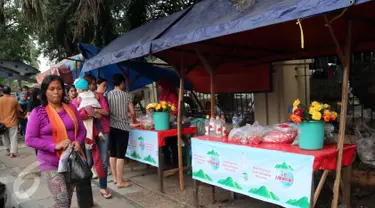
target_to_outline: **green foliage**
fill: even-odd
[[[103,47],[108,44],[117,37],[152,20],[163,17],[186,8],[192,4],[194,0],[95,0],[13,0],[17,5],[22,8],[22,12],[31,24],[30,26],[32,30],[23,34],[29,35],[34,33],[42,52],[52,60],[74,55],[78,53],[77,43],[82,42],[92,44],[98,47]],[[5,0],[0,0],[0,25],[2,20],[9,21],[7,17],[3,15],[1,2]],[[14,13],[20,13],[21,9],[17,9]]]
[[[39,52],[36,47],[36,44],[32,41],[33,35],[32,28],[30,27],[28,22],[26,18],[23,14],[17,7],[13,2],[9,2],[2,4],[0,0],[0,49],[0,59],[13,60],[22,61],[35,67],[38,67],[37,58],[39,56]]]

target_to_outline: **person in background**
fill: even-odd
[[[110,111],[110,165],[112,170],[112,174],[114,178],[114,182],[118,188],[124,188],[132,186],[128,181],[125,181],[123,177],[124,171],[124,159],[128,144],[130,127],[128,112],[129,114],[129,111],[134,123],[136,123],[136,118],[134,106],[132,102],[132,95],[123,91],[125,87],[125,79],[123,75],[119,74],[115,74],[113,77],[113,81],[115,89],[111,91],[107,94],[108,103]]]
[[[68,97],[71,103],[78,95],[77,90],[75,86],[76,85],[72,85],[67,88]]]
[[[20,106],[17,99],[11,96],[11,88],[9,87],[4,87],[3,90],[3,97],[0,98],[0,122],[1,122],[7,127],[7,131],[3,134],[3,142],[8,156],[12,158],[15,158],[18,150],[18,140],[17,136],[18,130],[18,124],[17,120],[20,115]]]
[[[21,136],[25,136],[25,133],[27,121],[26,117],[27,113],[27,111],[29,100],[26,93],[22,92],[20,96],[21,96],[21,98],[19,102],[21,109],[21,117],[19,119],[20,128],[20,132]]]
[[[159,102],[164,101],[174,104],[175,107],[176,105],[176,111],[173,112],[174,115],[177,116],[178,109],[178,101],[177,88],[170,83],[167,79],[163,79],[158,82],[158,87],[160,92],[159,101]],[[165,154],[166,165],[171,165],[175,168],[178,164],[178,150],[177,145],[178,141],[177,137],[170,137],[165,140],[166,145],[163,148],[164,156]]]
[[[26,130],[26,144],[31,147],[37,149],[38,153],[37,157],[43,179],[45,180],[54,201],[54,207],[60,207],[69,208],[71,205],[71,200],[75,185],[66,182],[66,175],[58,173],[57,169],[60,157],[63,152],[70,144],[75,151],[81,151],[81,144],[84,140],[86,135],[86,130],[78,112],[72,105],[64,103],[65,92],[63,80],[59,76],[53,75],[49,75],[43,79],[41,90],[41,106],[34,108],[29,117],[28,124]]]
[[[27,112],[25,118],[25,119],[29,120],[28,119],[33,109],[41,105],[40,94],[41,92],[40,85],[36,84],[31,87],[31,94],[29,102],[28,101]],[[35,152],[37,156],[37,149],[35,149]]]
[[[21,97],[22,93],[26,94],[27,99],[29,99],[31,94],[30,91],[29,87],[27,86],[23,86],[21,90],[21,92],[19,96],[19,100],[21,100]]]
[[[35,85],[35,86],[31,88],[31,94],[30,99],[28,103],[27,114],[26,113],[26,118],[27,120],[29,116],[33,109],[41,105],[41,99],[40,101],[41,95],[40,97],[41,90],[39,85]]]
[[[101,94],[104,96],[104,93],[108,92],[107,91],[107,80],[105,79],[99,78],[96,82],[97,88],[96,93]]]
[[[105,139],[104,142],[106,143],[102,150],[103,152],[106,148],[108,153],[109,151],[109,135],[110,127],[109,110],[107,100],[105,96],[107,92],[107,83],[106,79],[99,78],[96,82],[97,86],[96,94],[97,93],[99,97],[99,102],[100,102],[102,106],[106,106],[102,109],[107,109],[108,114],[103,114],[101,118],[96,121],[100,132],[101,130],[103,134]],[[107,162],[108,175],[111,175],[111,169],[109,164],[108,157],[109,154],[107,154],[106,162]]]

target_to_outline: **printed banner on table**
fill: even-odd
[[[192,162],[193,178],[200,181],[264,201],[286,207],[310,208],[311,185],[314,157],[312,156],[302,155],[283,152],[222,143],[207,141],[196,139],[192,139]]]
[[[157,132],[141,130],[131,130],[129,136],[129,140],[128,147],[126,153],[126,157],[144,163],[157,167],[158,167],[158,136]]]

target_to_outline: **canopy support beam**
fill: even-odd
[[[182,113],[184,102],[183,104],[184,90],[184,70],[182,69],[180,69],[180,84],[179,95],[178,100],[179,98],[178,109],[177,123],[178,131],[178,156],[179,174],[180,186],[180,190],[182,191],[184,190],[184,186],[183,167],[183,163],[182,158],[183,160],[182,149],[182,136],[183,138],[182,129],[182,117],[183,111]]]
[[[183,52],[181,55],[181,65],[180,69],[175,68],[180,78],[179,94],[178,99],[178,113],[177,118],[178,148],[178,163],[180,187],[180,191],[184,191],[184,181],[183,170],[184,172],[183,165],[183,161],[182,144],[182,140],[183,136],[182,131],[182,120],[184,105],[184,100],[183,102],[184,94],[184,80],[185,76],[184,67],[184,61]]]
[[[211,66],[206,58],[201,52],[200,50],[196,49],[196,53],[198,57],[208,72],[210,76],[211,86],[211,117],[214,117],[216,113],[215,110],[216,103],[215,94],[215,87],[216,89],[215,80],[215,69]]]
[[[129,85],[129,87],[133,85],[141,76],[141,74],[138,74],[134,79],[130,80]]]
[[[342,86],[342,104],[341,108],[340,117],[339,134],[337,147],[338,149],[338,154],[336,172],[336,176],[334,184],[333,194],[333,198],[331,206],[333,208],[337,208],[338,204],[339,197],[340,191],[341,175],[343,154],[343,149],[345,137],[346,123],[348,98],[349,78],[352,44],[352,23],[350,19],[347,23],[347,37],[345,49],[345,55],[342,51],[335,35],[333,29],[329,24],[327,26],[329,30],[333,40],[337,47],[338,54],[340,57],[341,61],[344,66],[344,72]],[[346,186],[346,191],[343,192],[342,203],[350,207],[350,190]],[[324,18],[328,24],[328,19],[325,15]]]
[[[337,55],[339,56],[340,60],[343,65],[345,64],[345,60],[346,60],[344,56],[344,54],[337,38],[335,34],[334,30],[331,25],[330,21],[328,19],[327,15],[324,15],[324,18],[326,23],[326,27],[328,27],[330,33],[336,47]]]

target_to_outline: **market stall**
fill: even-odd
[[[332,154],[337,157],[336,176],[333,191],[332,207],[337,207],[340,193],[340,185],[343,190],[341,203],[350,206],[350,183],[348,178],[341,179],[342,167],[346,165],[343,172],[350,176],[350,164],[343,163],[344,153],[344,142],[348,97],[348,83],[350,67],[350,58],[353,52],[373,49],[375,45],[373,28],[374,16],[373,10],[375,6],[374,2],[361,0],[357,1],[316,1],[300,0],[296,2],[292,1],[248,1],[254,4],[234,5],[233,1],[219,0],[207,0],[200,2],[181,12],[136,29],[114,41],[86,65],[87,68],[98,67],[147,55],[151,53],[172,65],[178,72],[182,81],[187,75],[190,79],[194,79],[198,76],[192,76],[191,71],[200,71],[194,75],[208,74],[210,80],[211,104],[211,116],[216,115],[215,108],[215,93],[220,89],[228,89],[227,87],[217,86],[233,82],[217,82],[217,74],[222,70],[228,70],[235,74],[238,70],[247,71],[249,77],[255,66],[270,63],[275,61],[311,57],[336,53],[344,67],[344,74],[342,84],[342,105],[340,113],[339,134],[337,148]],[[158,23],[171,24],[167,27],[163,27],[148,37],[136,38],[136,34],[140,34],[158,25]],[[136,44],[129,44],[121,45],[122,41],[127,38]],[[179,149],[181,146],[182,128],[179,128]],[[325,171],[321,181],[324,182],[327,172]],[[183,170],[180,165],[180,179]],[[180,84],[180,94],[184,88]],[[182,183],[180,189],[184,190]],[[317,194],[319,189],[320,183],[317,188]],[[265,91],[271,90],[261,88]],[[144,50],[135,50],[139,48]]]
[[[172,129],[160,131],[151,130],[147,130],[140,128],[135,128],[130,131],[128,149],[127,147],[126,157],[136,161],[156,167],[158,169],[159,183],[159,188],[160,192],[164,192],[163,187],[164,182],[163,181],[164,177],[172,175],[178,172],[178,168],[168,170],[164,170],[164,159],[163,148],[165,145],[165,139],[177,139],[177,129]],[[182,133],[184,135],[197,135],[197,127],[189,127],[187,128],[183,128]],[[186,170],[191,169],[191,166],[184,166],[183,169]]]
[[[81,67],[82,62],[84,62],[84,57],[80,54],[70,57],[68,57],[64,59],[58,63],[52,66],[51,67],[51,68],[44,72],[37,75],[36,78],[38,84],[41,84],[44,78],[49,75],[56,75],[61,76],[65,84],[71,85],[78,76],[78,72],[80,67]]]
[[[207,136],[195,137],[192,140],[192,166],[195,192],[194,198],[196,208],[198,206],[198,191],[199,185],[198,181],[251,197],[264,201],[286,207],[314,207],[320,194],[323,185],[329,172],[336,170],[337,156],[337,145],[326,145],[322,150],[312,151],[303,150],[296,146],[292,146],[289,144],[268,144],[264,143],[257,145],[244,145],[228,143],[227,138],[220,138],[221,142],[216,138],[211,138]],[[343,149],[343,166],[350,166],[356,150],[356,145],[345,145]],[[318,187],[315,191],[313,186],[314,174],[317,170],[323,170],[323,176],[319,183]],[[350,172],[344,171],[344,180],[349,177]],[[347,185],[351,181],[343,180],[347,182],[343,186]],[[348,190],[344,189],[345,195]],[[213,199],[215,202],[215,197],[213,194]]]
[[[154,130],[152,116],[143,116],[148,118],[146,128],[142,121],[140,121],[141,127],[133,128],[130,133],[128,149],[127,150],[126,157],[158,168],[159,182],[160,180],[159,187],[160,191],[163,192],[163,179],[164,177],[176,174],[179,170],[179,168],[175,168],[168,170],[164,170],[164,157],[162,149],[165,145],[165,139],[177,139],[178,133],[176,127],[180,127],[181,120],[178,125],[166,130]],[[155,66],[151,63],[133,62],[125,62],[123,63],[113,64],[95,69],[89,70],[82,70],[81,75],[88,73],[98,78],[100,77],[108,80],[108,88],[109,90],[113,88],[113,84],[110,80],[114,74],[121,73],[126,77],[126,91],[133,91],[152,83],[166,78],[173,86],[177,87],[183,85],[184,88],[190,90],[192,89],[190,81],[186,78],[180,81],[179,75],[175,70]],[[87,44],[79,44],[79,49],[84,57],[88,59],[100,52],[101,49]],[[197,135],[197,127],[187,127],[182,129],[182,135]],[[191,169],[191,166],[183,167],[182,154],[182,149],[178,148],[178,153],[181,157],[178,162],[182,169],[186,170]],[[182,177],[179,183],[183,183]]]

